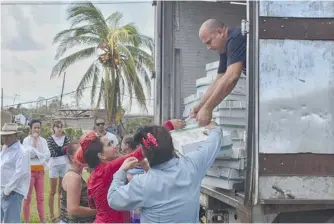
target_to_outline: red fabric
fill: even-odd
[[[109,207],[107,200],[107,196],[110,185],[113,179],[114,172],[115,174],[121,166],[126,158],[130,157],[134,157],[140,160],[144,159],[144,155],[142,154],[142,150],[143,149],[139,148],[135,151],[127,155],[123,156],[108,163],[102,163],[97,166],[91,174],[88,180],[88,189],[89,207],[98,209],[96,214],[95,223],[129,223],[129,211],[116,211]],[[162,125],[169,130],[174,130],[173,124],[169,120]],[[88,134],[81,139],[91,139],[92,135],[87,136]],[[81,154],[83,155],[85,148],[81,146]],[[83,161],[80,157],[79,160]]]
[[[150,133],[148,133],[147,136],[147,138],[142,138],[142,142],[145,148],[149,150],[151,150],[151,143],[154,147],[158,147],[158,144],[156,138]]]
[[[91,208],[96,208],[97,212],[95,220],[95,223],[127,223],[128,221],[127,213],[123,211],[116,211],[109,207],[107,200],[107,194],[112,181],[114,173],[118,171],[121,166],[126,158],[130,157],[134,157],[140,160],[144,159],[141,148],[139,148],[131,154],[126,155],[107,163],[102,163],[97,166],[92,173],[89,178],[88,183],[88,191],[89,203]]]
[[[92,141],[96,140],[97,136],[95,132],[94,131],[90,131],[88,132],[80,138],[80,146],[76,152],[74,156],[75,161],[82,164],[85,164],[84,157],[84,153],[89,145]]]
[[[169,120],[165,122],[163,126],[169,130],[170,131],[174,130],[174,127],[171,121]]]

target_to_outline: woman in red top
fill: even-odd
[[[126,155],[118,158],[118,148],[110,142],[100,140],[95,133],[91,132],[82,137],[80,142],[81,148],[77,152],[76,159],[82,163],[87,163],[89,167],[93,169],[88,181],[88,195],[90,207],[96,209],[97,211],[96,217],[94,223],[121,223],[128,222],[128,217],[123,212],[114,210],[108,206],[107,196],[110,185],[113,179],[113,175],[121,166],[126,158],[133,157],[137,158],[139,162],[144,159],[141,148],[139,148],[132,153]],[[178,120],[173,120],[165,122],[164,127],[172,131],[174,128],[183,128],[185,125],[184,121]]]

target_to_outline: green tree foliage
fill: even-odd
[[[83,134],[83,133],[82,129],[75,129],[71,127],[67,127],[65,128],[64,129],[65,135],[69,137],[71,141],[75,140],[79,140],[80,138]]]
[[[101,101],[106,109],[107,124],[111,124],[114,120],[117,124],[116,117],[122,110],[121,104],[125,89],[130,97],[130,106],[134,95],[136,100],[142,108],[147,110],[146,103],[146,99],[142,82],[146,84],[148,95],[150,92],[150,75],[154,67],[154,60],[152,55],[153,49],[153,41],[150,37],[140,34],[134,24],[122,24],[123,15],[119,12],[115,12],[106,18],[96,6],[90,2],[76,4],[71,4],[67,12],[67,19],[71,24],[69,28],[58,33],[54,38],[54,43],[58,45],[55,59],[58,60],[51,73],[51,77],[59,77],[67,68],[76,63],[85,59],[92,58],[92,62],[88,69],[82,77],[78,85],[76,93],[77,101],[82,98],[85,87],[92,86],[91,91],[91,105],[96,108],[100,108]],[[72,47],[79,47],[81,49],[69,55],[64,56]]]
[[[128,134],[134,134],[138,128],[145,125],[149,125],[152,124],[152,118],[148,118],[142,117],[144,118],[136,118],[128,120],[125,124],[125,129]]]

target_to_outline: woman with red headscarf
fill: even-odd
[[[126,158],[135,157],[138,161],[142,161],[144,158],[141,147],[133,152],[119,158],[119,149],[111,142],[105,139],[101,139],[93,132],[89,132],[80,139],[80,146],[81,146],[77,152],[76,157],[77,161],[83,163],[87,163],[90,168],[93,169],[88,181],[88,192],[89,204],[91,208],[95,208],[97,212],[94,223],[121,223],[128,222],[128,215],[121,211],[117,211],[109,207],[107,199],[108,190],[113,178],[113,174],[120,168]],[[185,126],[185,122],[180,120],[169,120],[163,126],[172,131],[175,128],[182,128]]]

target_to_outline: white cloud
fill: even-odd
[[[50,79],[51,70],[56,63],[54,59],[56,48],[57,46],[52,45],[53,37],[60,31],[69,27],[66,17],[66,5],[45,5],[40,6],[32,5],[13,5],[15,6],[2,5],[1,14],[2,23],[1,32],[1,85],[4,89],[5,98],[4,105],[11,104],[15,94],[19,94],[15,102],[33,101],[41,96],[45,98],[60,94],[62,82],[61,78]],[[131,22],[135,22],[141,33],[153,37],[153,10],[150,4],[118,5],[98,5],[102,12],[107,15],[117,10],[123,13],[125,23]],[[69,92],[75,90],[82,76],[90,64],[88,59],[76,64],[67,69],[67,74],[65,88],[65,92]],[[88,108],[90,101],[90,88],[85,93],[82,102]],[[132,112],[139,113],[138,107],[134,102],[132,105]],[[70,102],[74,99],[68,96],[64,97],[64,102]],[[126,104],[127,99],[123,101]]]

